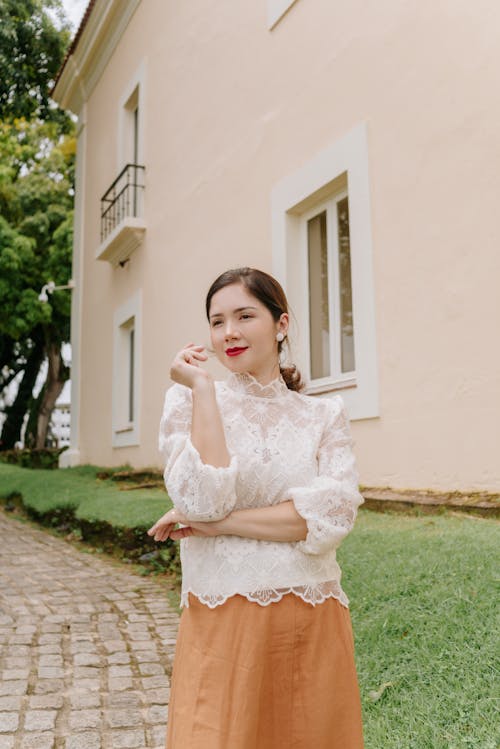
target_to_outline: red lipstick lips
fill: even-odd
[[[230,348],[226,349],[225,353],[229,356],[236,356],[244,352],[249,347],[233,347],[235,348]]]

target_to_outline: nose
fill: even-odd
[[[236,326],[234,325],[234,321],[227,320],[225,324],[224,334],[226,340],[234,339],[239,337],[239,333]]]

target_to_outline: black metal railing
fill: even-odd
[[[144,185],[144,177],[145,167],[137,164],[127,164],[122,170],[110,187],[101,199],[101,241],[103,241],[124,218],[141,216],[142,211],[142,204]]]

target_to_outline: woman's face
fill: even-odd
[[[278,354],[276,334],[280,331],[286,334],[288,327],[288,315],[284,312],[276,323],[269,310],[241,284],[236,283],[225,287],[216,292],[212,298],[209,312],[210,322],[211,343],[219,361],[232,372],[246,372],[261,380],[278,376],[279,372]]]

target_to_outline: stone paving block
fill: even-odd
[[[21,706],[22,698],[21,696],[4,696],[0,698],[0,711],[12,711],[19,710]]]
[[[135,660],[140,663],[145,662],[159,662],[160,658],[158,652],[155,650],[144,651],[139,653],[135,653],[134,656]]]
[[[163,705],[168,703],[170,696],[170,688],[164,688],[162,689],[148,690],[144,692],[144,699],[147,704],[159,704]]]
[[[167,719],[168,710],[166,705],[152,705],[148,710],[146,715],[146,719],[148,723],[155,724],[159,724],[166,725]]]
[[[133,651],[148,651],[152,650],[153,640],[130,640],[130,646]]]
[[[64,687],[64,683],[62,679],[38,679],[34,689],[35,694],[45,694],[58,692],[62,692]]]
[[[147,676],[160,675],[164,675],[165,671],[160,663],[152,663],[147,662],[147,663],[139,663],[139,669],[142,675]]]
[[[151,689],[164,688],[169,686],[169,681],[167,675],[162,675],[160,676],[155,676],[143,677],[141,680],[144,689],[146,690]]]
[[[103,643],[106,650],[110,653],[121,651],[126,651],[127,648],[124,640],[110,640]]]
[[[130,677],[132,676],[132,671],[129,665],[111,665],[108,670],[109,675],[111,678]]]
[[[53,749],[55,742],[55,735],[51,732],[44,732],[42,733],[33,733],[24,735],[21,741],[21,749]]]
[[[62,633],[62,626],[57,624],[49,624],[51,623],[42,625],[41,629],[41,633],[43,634],[58,633]]]
[[[14,669],[18,668],[20,669],[29,668],[30,664],[30,659],[25,657],[10,657],[6,656],[4,664],[6,669]]]
[[[65,749],[101,749],[101,738],[98,732],[86,732],[76,734],[67,738],[65,742]]]
[[[29,635],[31,638],[35,633],[37,628],[35,626],[23,624],[16,627],[15,632],[18,635],[22,634],[25,635]]]
[[[75,710],[93,708],[97,708],[101,706],[102,698],[99,692],[95,691],[96,692],[70,692],[68,696],[71,707]]]
[[[39,678],[44,679],[56,679],[63,678],[65,673],[64,668],[51,666],[46,666],[40,665],[38,669],[38,674]]]
[[[30,656],[30,647],[25,645],[10,645],[8,649],[9,655],[14,656]]]
[[[77,730],[97,728],[101,725],[102,718],[100,709],[84,709],[80,710],[76,710],[71,712],[69,716],[69,724],[71,729],[76,731]]]
[[[28,710],[25,716],[24,729],[27,731],[44,731],[53,729],[55,725],[55,721],[58,711],[46,709],[47,710]]]
[[[94,639],[92,634],[86,631],[82,632],[77,632],[71,633],[71,638],[72,642],[86,642],[93,641],[93,638]]]
[[[38,646],[38,651],[40,655],[51,654],[62,654],[62,649],[60,644],[56,642],[53,643],[50,643]]]
[[[0,734],[0,749],[13,749],[14,745],[15,737],[14,735],[10,735]]]
[[[124,665],[129,664],[131,659],[130,655],[126,652],[117,652],[110,655],[106,658],[108,664],[119,665]]]
[[[122,677],[114,678],[110,677],[108,680],[108,687],[111,692],[116,691],[121,691],[131,689],[133,685],[131,677]]]
[[[149,727],[147,731],[149,743],[150,744],[164,747],[166,740],[167,725],[166,726],[166,720],[163,726],[158,725]]]
[[[142,697],[141,693],[133,691],[128,691],[124,692],[120,692],[110,693],[105,700],[106,705],[109,709],[132,708],[136,708],[141,705]]]
[[[82,641],[73,642],[70,647],[70,652],[74,655],[81,653],[87,653],[94,654],[96,651],[96,646],[92,640]]]
[[[28,646],[32,643],[33,637],[32,635],[24,635],[22,634],[18,635],[14,634],[9,639],[9,644],[14,646],[17,645],[23,645]]]
[[[128,730],[113,731],[109,736],[109,745],[114,749],[134,749],[139,746],[142,749],[146,746],[144,731],[143,729],[137,729],[132,731]]]
[[[63,667],[63,660],[62,655],[56,654],[45,654],[41,655],[40,654],[39,663],[40,666],[49,667]]]
[[[28,679],[30,670],[28,667],[23,669],[7,669],[2,672],[2,681]]]
[[[19,722],[19,716],[18,712],[2,712],[0,715],[0,733],[7,733],[14,732],[17,730]]]
[[[142,718],[141,713],[137,710],[123,709],[125,710],[111,710],[106,713],[105,720],[107,725],[112,728],[122,728],[140,726],[142,723]]]
[[[83,679],[100,679],[100,670],[98,667],[88,666],[76,666],[73,670],[73,678],[78,680]]]
[[[52,693],[53,694],[38,695],[34,695],[29,698],[29,707],[33,709],[47,708],[51,708],[60,709],[63,705],[64,699],[62,694]]]
[[[74,666],[100,666],[102,662],[101,658],[98,654],[90,652],[82,652],[74,654]]]
[[[21,695],[26,694],[27,690],[28,684],[27,680],[13,680],[7,681],[0,682],[0,696],[6,696]]]
[[[73,684],[73,690],[81,692],[99,692],[100,688],[100,679],[76,679]]]

